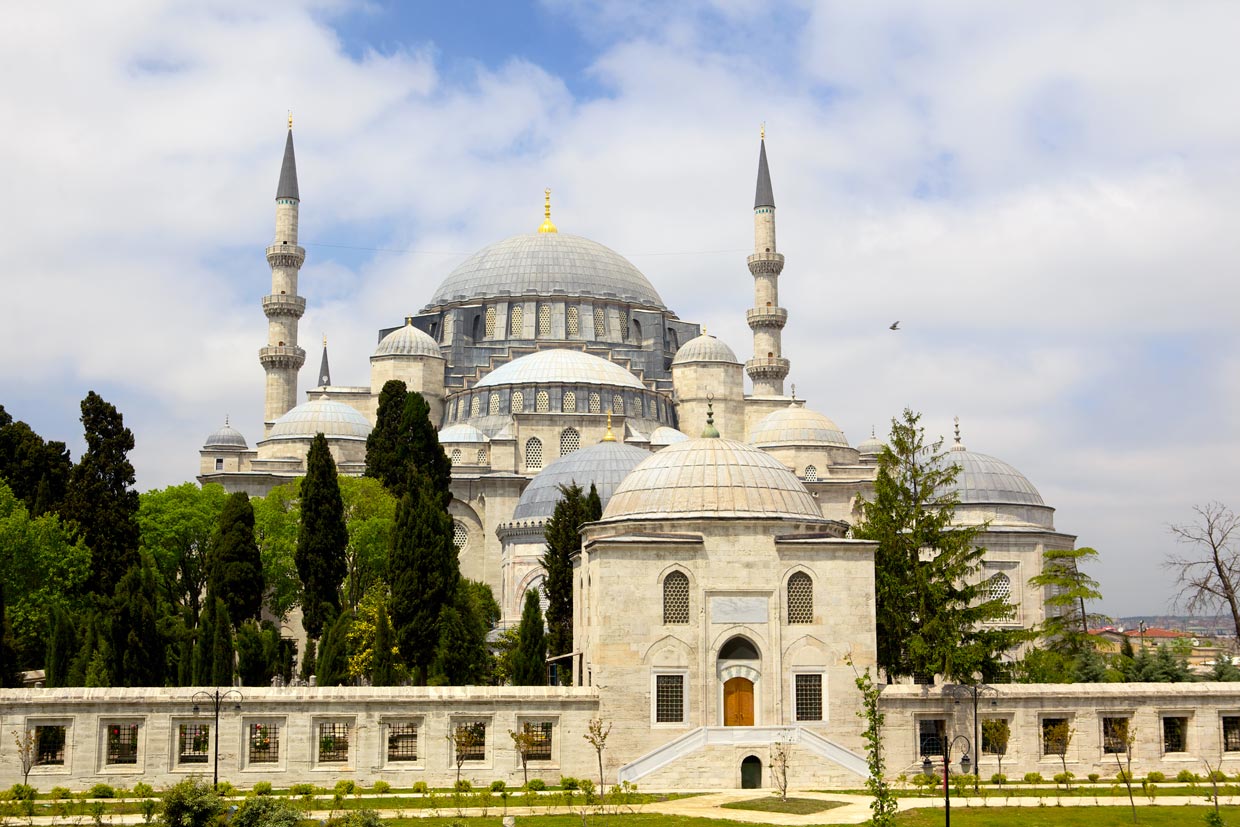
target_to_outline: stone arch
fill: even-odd
[[[479,340],[482,327],[482,316],[479,314],[475,314],[472,319],[471,334],[471,339],[475,342]]]
[[[662,637],[650,644],[642,656],[642,663],[648,666],[666,668],[688,668],[692,665],[694,658],[692,647],[680,639],[670,634]]]

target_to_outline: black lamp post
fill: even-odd
[[[984,684],[959,684],[945,686],[944,691],[955,698],[955,704],[959,705],[961,696],[971,698],[973,718],[973,743],[977,748],[977,770],[980,775],[981,739],[979,729],[979,697],[989,694],[997,696],[998,690],[994,687]],[[978,780],[975,776],[974,787],[976,793],[978,788]],[[998,704],[993,696],[990,703],[993,707]]]
[[[971,769],[972,763],[969,756],[970,742],[966,736],[960,735],[945,743],[943,757],[943,785],[945,805],[945,827],[950,827],[950,788],[949,783],[950,753],[957,741],[963,741],[965,746],[960,762],[961,772],[967,775]],[[933,765],[929,756],[923,756],[922,768],[924,774],[928,776],[933,774]]]
[[[222,690],[217,688],[210,692],[200,691],[195,693],[192,698],[193,702],[193,714],[197,715],[200,710],[200,702],[204,702],[213,708],[214,717],[213,788],[218,790],[218,760],[219,724],[221,705],[232,699],[234,711],[240,711],[243,698],[240,692],[234,689]]]

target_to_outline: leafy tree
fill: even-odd
[[[45,685],[49,688],[55,688],[69,686],[72,660],[79,647],[76,628],[72,615],[67,608],[59,606],[52,609],[51,628],[45,662]]]
[[[1209,675],[1209,680],[1219,682],[1231,682],[1240,681],[1240,669],[1232,663],[1230,657],[1220,654],[1213,663]]]
[[[399,491],[407,478],[406,457],[401,445],[403,433],[401,428],[407,394],[407,385],[401,380],[388,380],[379,393],[375,426],[367,438],[365,476],[376,480],[390,491]]]
[[[1236,541],[1240,536],[1240,516],[1219,501],[1193,507],[1197,518],[1192,523],[1171,525],[1169,529],[1178,542],[1191,548],[1189,553],[1170,556],[1163,566],[1175,573],[1180,589],[1179,598],[1191,613],[1227,609],[1232,619],[1236,633],[1240,638],[1240,545]]]
[[[396,500],[378,481],[365,478],[340,477],[339,481],[349,541],[345,553],[346,573],[344,597],[348,607],[356,610],[365,595],[383,580],[395,517]]]
[[[0,477],[6,481],[31,514],[36,517],[58,509],[64,498],[72,466],[69,452],[63,442],[45,441],[24,422],[13,420],[0,404]]]
[[[98,610],[92,607],[85,610],[81,626],[82,631],[80,648],[71,662],[67,686],[110,686],[111,682],[107,666],[111,659],[110,652],[106,637],[106,626]]]
[[[491,644],[492,654],[488,662],[488,672],[484,678],[488,685],[500,686],[513,683],[514,661],[519,644],[519,626],[513,626],[500,631]]]
[[[518,633],[518,645],[513,657],[512,681],[515,686],[537,686],[546,684],[546,643],[544,635],[544,624],[538,595],[534,589],[526,590],[524,605]]]
[[[316,667],[317,685],[322,686],[338,686],[350,683],[349,665],[349,631],[353,621],[353,612],[345,610],[331,622],[320,643]]]
[[[332,458],[325,437],[320,433],[313,439],[307,458],[307,474],[301,488],[301,520],[295,561],[303,589],[303,625],[310,637],[319,638],[329,615],[336,615],[340,610],[339,587],[345,576],[345,553],[348,537],[335,462]]]
[[[284,649],[278,628],[269,621],[260,624],[252,620],[239,624],[235,638],[235,643],[237,654],[237,671],[241,684],[247,686],[268,686],[277,674],[282,674]]]
[[[308,639],[301,658],[299,674],[300,679],[307,682],[315,673],[317,662],[316,648],[314,639]]]
[[[119,579],[138,561],[139,527],[136,518],[140,499],[133,487],[136,478],[127,453],[135,447],[133,433],[124,426],[122,415],[92,390],[80,405],[87,449],[72,471],[61,515],[76,522],[92,555],[92,588],[98,594],[111,595]]]
[[[1029,579],[1030,585],[1045,589],[1046,618],[1041,630],[1051,649],[1078,656],[1085,650],[1094,648],[1094,642],[1089,633],[1089,623],[1097,617],[1086,613],[1086,601],[1102,599],[1098,582],[1081,571],[1082,563],[1096,561],[1098,554],[1096,550],[1085,547],[1077,549],[1057,549],[1044,551],[1042,572]]]
[[[5,596],[6,587],[0,582],[0,687],[13,687],[20,686],[21,682],[16,653],[12,645],[10,628],[8,623]]]
[[[164,600],[176,606],[188,607],[190,611],[190,627],[196,626],[201,610],[201,601],[207,585],[207,561],[214,538],[219,529],[220,516],[228,496],[221,484],[210,484],[200,487],[191,482],[142,493],[139,499],[138,519],[142,548],[152,556],[159,577],[159,589]]]
[[[867,724],[862,737],[866,745],[867,764],[869,771],[865,786],[872,796],[871,807],[872,815],[870,823],[876,827],[892,827],[895,823],[895,815],[898,808],[898,803],[886,780],[884,747],[882,733],[886,718],[880,707],[881,686],[875,683],[868,669],[855,675],[855,684],[861,695],[862,705],[855,713]],[[781,789],[786,799],[786,778]]]
[[[395,645],[393,632],[388,616],[386,606],[376,614],[375,632],[371,676],[371,685],[376,686],[392,686],[397,684],[398,678],[395,659],[397,652]]]
[[[1067,775],[1066,762],[1066,755],[1075,734],[1074,730],[1067,719],[1059,719],[1052,723],[1044,724],[1043,733],[1043,751],[1045,755],[1053,755],[1060,758],[1065,776]]]
[[[1072,659],[1061,653],[1032,647],[1012,668],[1012,682],[1025,684],[1068,683],[1072,682],[1074,666]]]
[[[264,589],[261,557],[254,535],[254,512],[247,493],[237,491],[228,497],[220,514],[218,528],[208,560],[208,573],[209,589],[223,600],[231,618],[237,623],[258,618],[261,611]]]
[[[970,680],[980,673],[985,680],[999,672],[999,656],[1029,636],[1024,631],[984,628],[985,622],[1008,618],[1011,608],[1001,599],[988,599],[985,584],[975,582],[982,566],[983,551],[974,542],[982,527],[953,527],[954,510],[959,500],[953,488],[959,469],[941,449],[942,439],[926,446],[919,415],[906,408],[901,419],[893,420],[890,438],[879,457],[873,501],[860,500],[863,519],[854,530],[855,537],[876,541],[875,570],[876,626],[879,665],[890,678],[941,674],[952,680]]]
[[[572,651],[573,586],[571,557],[581,549],[580,526],[591,518],[588,502],[579,485],[560,486],[561,497],[545,527],[546,550],[540,561],[546,574],[544,586],[548,600],[547,617],[547,651],[550,656],[562,655]]]
[[[476,613],[487,630],[494,628],[501,618],[501,611],[490,585],[483,582],[469,579],[461,579],[461,587],[470,590],[470,598],[474,603]]]
[[[200,780],[192,778],[182,781],[169,788],[164,797],[162,820],[163,827],[207,827],[216,823],[223,811],[224,805],[212,786]]]
[[[1108,676],[1105,662],[1095,649],[1091,646],[1085,646],[1075,658],[1074,667],[1074,682],[1083,683],[1098,683],[1107,682]]]
[[[1010,740],[1010,725],[1006,718],[988,718],[981,721],[981,731],[984,748],[978,751],[979,757],[982,752],[988,752],[995,755],[998,765],[998,773],[1002,775],[1002,761],[1006,754]],[[978,771],[980,775],[980,766]]]
[[[110,670],[113,677],[113,685],[155,687],[164,686],[166,677],[166,661],[165,640],[161,633],[162,619],[157,600],[156,576],[152,564],[141,562],[129,570],[119,582],[112,602],[113,606],[110,628],[113,660]]]
[[[282,620],[286,618],[291,608],[301,600],[302,590],[295,560],[300,528],[300,506],[299,495],[302,479],[273,488],[265,497],[250,500],[255,514],[255,538],[259,547],[266,589],[265,604],[271,613]]]
[[[348,632],[348,648],[349,654],[347,672],[350,679],[360,680],[373,674],[379,645],[378,639],[380,626],[386,627],[389,639],[387,643],[390,660],[392,643],[390,624],[387,620],[387,601],[386,586],[380,583],[367,592],[354,612],[354,616]]]

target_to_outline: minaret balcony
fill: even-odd
[[[297,245],[280,244],[266,247],[266,257],[271,267],[287,267],[300,268],[305,261],[305,249]]]
[[[756,276],[761,274],[772,275],[779,275],[784,266],[784,254],[773,252],[751,254],[746,260],[751,274]]]
[[[754,358],[747,361],[745,365],[746,373],[753,379],[782,379],[788,375],[790,368],[790,359],[779,357],[766,357],[764,358]]]
[[[786,324],[788,316],[787,309],[780,307],[758,307],[747,310],[746,315],[747,322],[751,329],[766,328],[775,328],[782,329]]]
[[[306,298],[295,295],[280,294],[264,296],[261,300],[263,310],[268,318],[276,316],[291,316],[299,318],[304,314],[306,303]]]
[[[282,368],[300,369],[305,362],[305,351],[299,347],[281,346],[265,346],[259,350],[259,360],[265,369]]]

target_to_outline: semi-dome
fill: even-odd
[[[517,235],[481,249],[452,271],[439,286],[426,310],[451,304],[497,298],[536,296],[548,297],[555,296],[608,299],[661,310],[666,308],[654,287],[636,267],[621,255],[599,243],[574,235],[557,232],[536,232]]]
[[[208,436],[204,444],[203,449],[218,448],[247,450],[248,446],[244,436],[230,425],[227,418],[225,424]]]
[[[616,364],[600,357],[580,351],[560,349],[548,349],[524,356],[500,366],[478,381],[474,387],[479,388],[507,385],[544,385],[558,383],[604,385],[644,390],[645,386],[633,374]]]
[[[617,488],[604,512],[604,521],[631,518],[659,519],[677,517],[823,518],[813,497],[796,477],[774,457],[747,443],[717,438],[698,438],[672,445],[654,454],[635,468]]]
[[[441,357],[441,353],[437,344],[433,338],[413,325],[411,317],[406,317],[406,324],[388,333],[380,342],[373,355],[378,356],[420,356]]]
[[[1030,481],[1019,471],[1009,464],[992,456],[971,451],[958,444],[944,456],[943,463],[959,465],[959,469],[954,487],[961,504],[1000,504],[1045,506],[1040,494]]]
[[[690,340],[678,349],[673,359],[672,365],[683,364],[693,362],[722,362],[739,364],[737,357],[728,345],[711,335],[703,334]]]
[[[846,437],[836,424],[824,415],[805,408],[802,402],[793,402],[789,407],[770,413],[759,422],[750,436],[750,442],[762,448],[823,445],[839,447],[849,447]]]
[[[275,421],[266,440],[313,439],[319,432],[329,439],[365,441],[372,429],[371,424],[364,415],[348,405],[331,400],[325,396],[294,407]]]
[[[618,485],[635,467],[652,455],[647,450],[615,441],[603,441],[592,446],[574,451],[555,460],[534,477],[523,492],[513,513],[513,520],[529,520],[550,518],[561,496],[559,486],[575,483],[588,492],[591,483],[595,486],[602,502],[606,506]]]
[[[666,446],[686,441],[690,438],[678,429],[667,426],[660,426],[653,431],[650,436],[649,441],[652,446]]]
[[[442,429],[438,434],[438,440],[441,444],[448,443],[485,443],[490,441],[486,434],[474,426],[467,423],[458,423]]]

